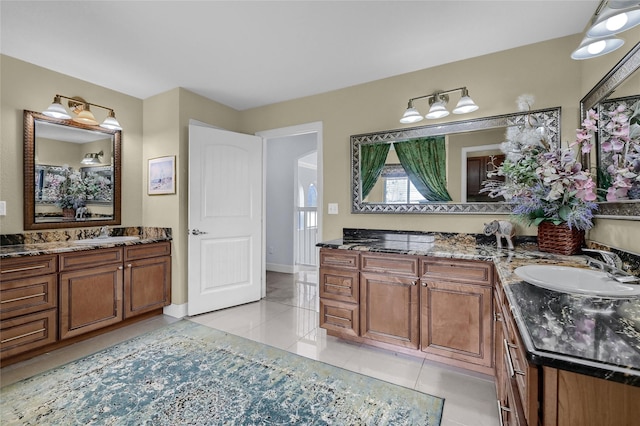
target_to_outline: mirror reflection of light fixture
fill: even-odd
[[[99,158],[100,156],[104,156],[104,152],[101,150],[100,152],[96,153],[89,153],[85,154],[85,155],[81,161],[81,164],[86,165],[98,165],[102,164]]]
[[[461,97],[453,111],[454,114],[463,114],[472,112],[480,109],[470,97],[465,86],[460,88],[443,91],[438,91],[432,94],[411,98],[408,103],[408,107],[400,120],[401,123],[406,124],[415,123],[420,121],[424,118],[413,105],[414,100],[428,98],[430,106],[429,112],[424,117],[428,119],[436,119],[448,116],[449,112],[446,108],[449,98],[448,94],[460,91]]]
[[[613,36],[640,24],[640,1],[614,0],[602,0],[592,18],[588,29],[585,36],[577,49],[573,51],[571,55],[572,59],[581,60],[597,57],[611,52],[617,49],[623,45],[625,41]]]
[[[56,93],[53,103],[42,113],[47,116],[60,119],[71,119],[76,122],[91,125],[99,125],[89,106],[94,106],[108,111],[108,116],[99,126],[105,128],[112,130],[123,130],[115,117],[115,113],[113,109],[96,104],[87,102],[82,97],[69,97],[57,94]],[[68,105],[72,112],[77,117],[72,117],[61,103],[61,98],[68,99]]]

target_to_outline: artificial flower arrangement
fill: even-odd
[[[45,178],[51,191],[55,193],[56,205],[63,209],[75,209],[85,206],[87,198],[87,187],[79,171],[73,171],[69,166],[63,166],[63,173],[58,175],[49,174]]]
[[[606,193],[600,196],[608,201],[617,201],[633,199],[640,199],[640,101],[628,107],[622,102],[611,106],[608,110],[601,111],[601,115],[606,115],[608,119],[600,132],[600,148],[606,168],[598,168],[598,179],[600,186]],[[602,118],[593,112],[588,112],[595,123]],[[583,138],[590,138],[595,130],[585,132]]]
[[[502,196],[513,205],[512,215],[529,225],[539,225],[544,222],[550,222],[556,225],[566,224],[569,228],[583,231],[593,227],[593,211],[597,209],[596,198],[596,186],[590,175],[588,170],[583,170],[578,158],[578,148],[583,152],[591,151],[591,136],[595,130],[596,121],[591,111],[583,123],[583,128],[578,130],[576,140],[566,148],[552,145],[534,116],[529,115],[525,125],[509,127],[506,134],[507,140],[500,145],[506,160],[489,177],[504,176],[504,182],[491,179],[485,182],[483,192],[487,192],[493,198]],[[519,111],[530,111],[534,101],[532,95],[521,95],[517,101]]]
[[[87,173],[83,180],[86,187],[87,201],[112,201],[112,183],[110,178],[96,173]]]

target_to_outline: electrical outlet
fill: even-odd
[[[336,203],[328,203],[328,214],[338,214],[338,204]]]
[[[6,216],[6,201],[0,201],[0,216]]]

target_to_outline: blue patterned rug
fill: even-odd
[[[0,391],[0,418],[3,425],[287,425],[440,425],[445,400],[335,367],[184,320],[114,346],[95,354],[6,387]]]

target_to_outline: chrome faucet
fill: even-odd
[[[599,254],[602,258],[604,262],[588,257],[587,262],[588,266],[595,266],[604,271],[608,277],[622,283],[632,284],[640,282],[640,278],[630,274],[623,270],[623,263],[619,256],[615,253],[603,250],[582,248],[582,252],[590,252]]]
[[[583,248],[581,252],[590,252],[599,254],[602,258],[607,266],[620,270],[623,266],[622,261],[619,256],[615,253],[609,251],[596,249],[589,249]],[[603,269],[605,268],[600,268]]]
[[[109,230],[108,226],[104,226],[100,228],[100,233],[98,237],[99,238],[108,238],[109,236]]]

